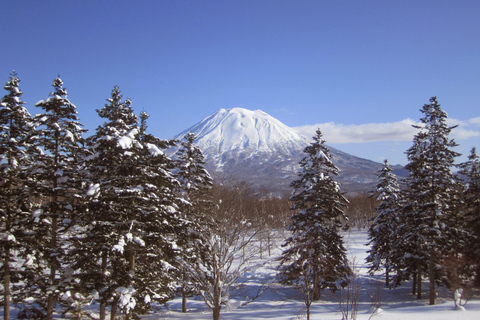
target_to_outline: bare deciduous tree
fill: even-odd
[[[204,240],[209,249],[205,256],[194,265],[188,266],[191,279],[206,304],[212,311],[214,320],[219,320],[222,307],[229,301],[232,288],[236,285],[239,279],[249,268],[253,258],[259,255],[259,246],[255,241],[261,229],[254,225],[249,216],[253,210],[250,196],[246,187],[231,188],[216,186],[213,192],[216,205],[211,214],[212,223],[208,229],[204,230]]]

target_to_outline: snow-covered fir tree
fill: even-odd
[[[4,88],[8,93],[1,99],[0,106],[0,184],[1,188],[0,199],[0,268],[3,272],[2,278],[3,284],[0,288],[3,295],[3,319],[9,320],[10,316],[11,287],[18,279],[18,273],[21,269],[20,262],[17,258],[20,254],[24,257],[27,253],[27,234],[26,225],[31,215],[32,201],[29,192],[29,171],[31,167],[31,158],[32,146],[31,139],[34,135],[34,127],[31,116],[24,106],[25,102],[21,101],[22,92],[19,87],[20,81],[14,71]]]
[[[187,249],[182,255],[182,262],[183,266],[182,275],[182,312],[186,312],[187,308],[187,296],[195,292],[195,287],[190,281],[190,273],[199,268],[197,264],[198,260],[205,260],[206,251],[209,249],[203,236],[207,233],[205,229],[211,226],[210,216],[207,212],[212,210],[213,204],[212,193],[213,179],[205,168],[206,164],[202,151],[194,144],[196,138],[193,133],[188,133],[180,143],[180,147],[176,156],[177,159],[176,164],[177,169],[176,176],[180,183],[180,191],[182,198],[186,200],[181,206],[181,210],[185,217],[190,223],[189,231],[184,234],[185,238],[183,241],[190,244],[183,246]]]
[[[420,285],[422,274],[427,273],[430,283],[430,304],[435,304],[436,286],[440,271],[435,268],[444,256],[460,247],[463,239],[463,224],[461,224],[459,186],[456,176],[450,171],[454,165],[455,158],[460,155],[452,149],[457,145],[454,140],[447,138],[453,128],[446,125],[447,113],[441,109],[436,97],[432,97],[429,104],[425,104],[421,110],[424,115],[421,119],[423,126],[415,126],[421,131],[414,136],[414,144],[407,152],[408,163],[406,167],[409,172],[405,199],[406,204],[400,212],[403,225],[399,230],[398,235],[402,240],[402,244],[409,247],[396,247],[404,252],[395,255],[411,262],[403,261],[403,266],[412,266],[412,259],[417,265],[417,280]],[[421,288],[419,284],[417,294],[421,295]],[[402,265],[401,261],[397,258],[398,265]]]
[[[404,182],[407,187],[401,193],[403,201],[401,206],[397,214],[398,225],[397,229],[392,237],[396,240],[396,245],[392,247],[390,255],[390,265],[393,272],[394,270],[390,284],[392,288],[400,285],[404,281],[413,278],[413,284],[412,293],[417,295],[420,300],[421,297],[421,279],[417,280],[417,275],[425,273],[428,269],[428,260],[423,249],[420,245],[422,242],[420,233],[414,231],[416,227],[415,222],[417,207],[417,203],[410,200],[416,195],[409,193],[417,191],[408,188],[409,182],[413,183],[411,179],[419,174],[423,170],[421,166],[423,155],[422,153],[413,151],[420,149],[427,133],[419,131],[413,141],[414,145],[406,152],[411,152],[409,167],[409,176]]]
[[[85,194],[86,210],[81,222],[85,229],[85,236],[76,242],[77,270],[87,291],[92,290],[100,303],[100,318],[105,320],[106,306],[111,304],[111,315],[114,319],[118,308],[130,318],[133,310],[141,312],[147,308],[152,300],[164,301],[170,298],[174,288],[177,270],[175,256],[178,252],[176,240],[176,235],[183,232],[184,223],[177,214],[179,200],[173,195],[178,183],[169,171],[173,168],[173,162],[162,151],[169,143],[145,133],[146,123],[140,126],[133,112],[130,99],[123,101],[119,88],[115,86],[105,107],[97,111],[100,117],[105,119],[105,123],[97,128],[96,133],[87,139],[89,155],[85,160],[88,176],[87,186]]]
[[[141,160],[138,165],[143,168],[140,177],[144,187],[143,202],[139,209],[138,228],[139,235],[145,240],[145,246],[137,249],[137,260],[134,280],[132,284],[138,295],[136,309],[140,313],[150,308],[150,301],[164,302],[171,298],[177,286],[180,272],[178,262],[178,257],[185,249],[186,243],[182,240],[182,236],[187,233],[190,223],[181,216],[179,210],[180,204],[183,203],[183,198],[177,196],[175,190],[179,184],[172,173],[175,166],[174,162],[164,154],[162,150],[174,145],[174,141],[162,140],[146,132],[148,115],[143,111],[140,116],[141,122],[139,139],[142,146],[140,153]]]
[[[375,210],[377,214],[372,223],[368,231],[370,248],[366,260],[370,265],[369,271],[371,274],[384,268],[386,276],[386,285],[389,286],[389,277],[391,269],[390,257],[392,249],[396,245],[394,236],[398,226],[397,213],[401,205],[401,195],[397,177],[392,171],[386,159],[378,177],[378,182],[373,194],[380,203]]]
[[[466,242],[465,251],[469,259],[470,269],[475,270],[474,278],[477,285],[480,284],[480,158],[477,153],[475,148],[472,149],[467,162],[461,164],[459,173],[465,176],[465,182],[463,192],[464,205],[465,215],[467,220],[466,227],[468,234],[468,239]]]
[[[68,249],[68,232],[72,223],[81,182],[81,178],[79,174],[80,159],[84,152],[82,135],[85,131],[79,121],[75,105],[68,100],[67,92],[60,77],[53,80],[54,90],[47,99],[38,101],[35,106],[45,112],[35,116],[37,134],[35,143],[42,152],[35,156],[35,168],[31,175],[35,182],[31,192],[37,197],[38,208],[35,212],[32,227],[34,231],[35,242],[34,254],[36,263],[32,264],[27,273],[31,275],[25,279],[25,289],[29,296],[35,298],[35,303],[27,307],[27,309],[39,308],[35,311],[44,313],[47,319],[52,319],[55,306],[61,294],[68,288],[71,278],[67,267]]]
[[[320,290],[328,288],[336,290],[339,283],[343,283],[351,272],[349,268],[342,236],[339,233],[342,222],[346,217],[344,211],[348,202],[342,193],[338,184],[332,177],[338,175],[338,168],[332,163],[330,154],[319,128],[311,145],[307,146],[304,151],[307,155],[300,161],[301,169],[298,180],[292,182],[291,186],[294,190],[294,195],[289,199],[294,203],[292,209],[296,212],[292,217],[292,222],[287,228],[292,234],[283,245],[286,249],[282,254],[280,262],[279,275],[282,283],[291,284],[302,289],[308,317],[312,301],[320,298]]]
[[[176,175],[179,181],[182,194],[184,194],[184,198],[190,203],[193,211],[197,208],[200,213],[202,212],[202,204],[204,203],[208,206],[210,206],[212,201],[211,196],[208,194],[213,185],[213,179],[205,168],[206,164],[202,151],[194,144],[196,137],[194,133],[188,133],[180,143],[180,147],[177,153],[177,161],[176,165],[178,169]]]

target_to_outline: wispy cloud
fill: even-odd
[[[411,141],[418,130],[411,125],[420,125],[420,123],[410,119],[405,119],[401,121],[385,123],[372,123],[356,125],[352,124],[351,125],[337,124],[332,122],[294,127],[296,131],[308,137],[312,137],[317,129],[320,128],[324,136],[325,140],[329,143],[359,143],[379,141]],[[452,137],[458,140],[468,139],[476,136],[480,136],[480,117],[470,119],[466,121],[461,121],[453,119],[448,120],[448,125],[458,125],[458,127],[452,131]]]
[[[477,118],[473,118],[469,120],[469,123],[479,126],[480,126],[480,117],[475,117]]]

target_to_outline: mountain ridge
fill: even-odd
[[[190,132],[196,135],[196,145],[202,150],[207,164],[207,168],[214,177],[230,181],[245,182],[256,189],[263,189],[270,193],[281,194],[291,192],[290,183],[298,178],[298,173],[300,169],[299,162],[304,156],[303,149],[313,141],[302,135],[261,110],[250,110],[242,108],[223,109],[222,108],[207,117],[174,137],[178,141]],[[378,172],[383,164],[351,155],[329,146],[333,163],[339,167],[340,175],[333,178],[340,183],[343,191],[350,192],[363,192],[371,190],[376,183]],[[403,166],[392,166],[395,172],[401,176],[404,172]]]

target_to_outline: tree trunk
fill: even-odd
[[[107,251],[104,251],[102,254],[101,266],[102,278],[102,284],[105,284],[105,276],[107,269]],[[106,307],[108,298],[106,297],[102,297],[100,301],[100,311],[99,309],[100,316],[100,320],[105,320],[106,318]]]
[[[305,282],[305,297],[304,297],[306,308],[307,316],[307,320],[310,320],[310,310],[311,304],[313,297],[315,294],[315,287],[314,289],[310,296],[310,290],[308,281],[308,279],[306,284]]]
[[[271,255],[271,240],[270,231],[268,231],[267,234],[267,246],[269,258]]]
[[[186,291],[185,284],[184,282],[184,286],[182,292],[182,313],[187,313],[187,295],[185,289]]]
[[[429,281],[430,285],[429,302],[430,306],[435,304],[436,293],[435,284],[435,268],[434,270],[435,265],[435,261],[433,251],[432,249],[430,253],[429,270]]]
[[[50,293],[48,297],[47,310],[47,320],[53,320],[53,312],[54,298],[53,294],[55,293]]]
[[[99,319],[101,320],[105,320],[106,314],[106,303],[105,299],[101,299],[99,307],[99,314],[100,312]]]
[[[421,267],[419,263],[418,267],[417,276],[417,299],[422,299],[422,276]]]
[[[58,201],[58,190],[57,190],[59,181],[55,174],[55,176],[53,179],[53,195],[51,200],[51,204],[53,204],[51,213],[52,217],[51,232],[50,247],[52,251],[56,251],[57,247],[58,220],[58,216],[59,208],[57,207]],[[55,288],[56,284],[56,275],[58,266],[57,263],[57,254],[49,257],[50,277],[50,285]],[[54,310],[56,290],[55,289],[48,295],[47,312],[47,320],[53,320],[53,312]],[[60,133],[57,129],[55,132],[55,138],[54,163],[54,169],[56,173],[58,167],[59,161],[59,145]]]
[[[215,306],[213,309],[213,320],[220,320],[220,315],[221,307],[219,306]]]
[[[182,313],[186,313],[187,311],[187,287],[188,277],[187,272],[185,267],[183,267],[183,276],[182,295]]]
[[[3,312],[5,320],[9,320],[10,310],[10,267],[9,263],[10,257],[10,249],[7,243],[7,247],[5,249],[4,270],[4,312]]]
[[[386,274],[386,287],[389,287],[389,269],[388,258],[387,256],[385,264]]]
[[[119,298],[118,297],[114,297],[112,302],[111,309],[111,316],[110,320],[116,320],[117,312],[117,308],[119,300]]]
[[[213,311],[213,320],[220,320],[221,303],[220,290],[219,281],[217,278],[215,281],[214,290],[213,305],[214,307],[212,311]]]
[[[311,301],[316,301],[320,300],[321,296],[320,292],[320,288],[319,283],[320,281],[318,276],[314,276],[314,280],[312,294],[310,298],[309,296],[309,300],[311,297]],[[311,303],[310,300],[309,302]]]
[[[417,274],[415,271],[413,274],[412,294],[415,295],[416,295],[416,291],[417,279]]]
[[[259,243],[260,245],[260,259],[263,259],[263,237],[261,234]]]
[[[134,248],[132,246],[130,250],[129,261],[129,271],[135,271],[135,259],[136,253]],[[130,283],[131,285],[131,280]]]
[[[52,217],[51,234],[51,238],[50,245],[52,250],[55,250],[57,246],[57,230],[58,218],[56,215],[56,211],[55,209]],[[47,320],[53,320],[53,313],[55,301],[55,290],[48,295],[47,312]],[[54,257],[50,257],[50,281],[52,286],[55,286],[56,279],[56,268],[57,270],[56,254]],[[54,199],[56,200],[56,196]]]
[[[131,245],[129,252],[130,250],[129,259],[129,272],[130,270],[132,275],[135,270],[135,262],[136,252],[134,247],[132,246]],[[133,313],[133,309],[129,309],[131,310],[126,310],[126,314],[125,318],[126,320],[130,320],[132,317]],[[133,283],[133,279],[131,277],[128,283],[131,287]]]

